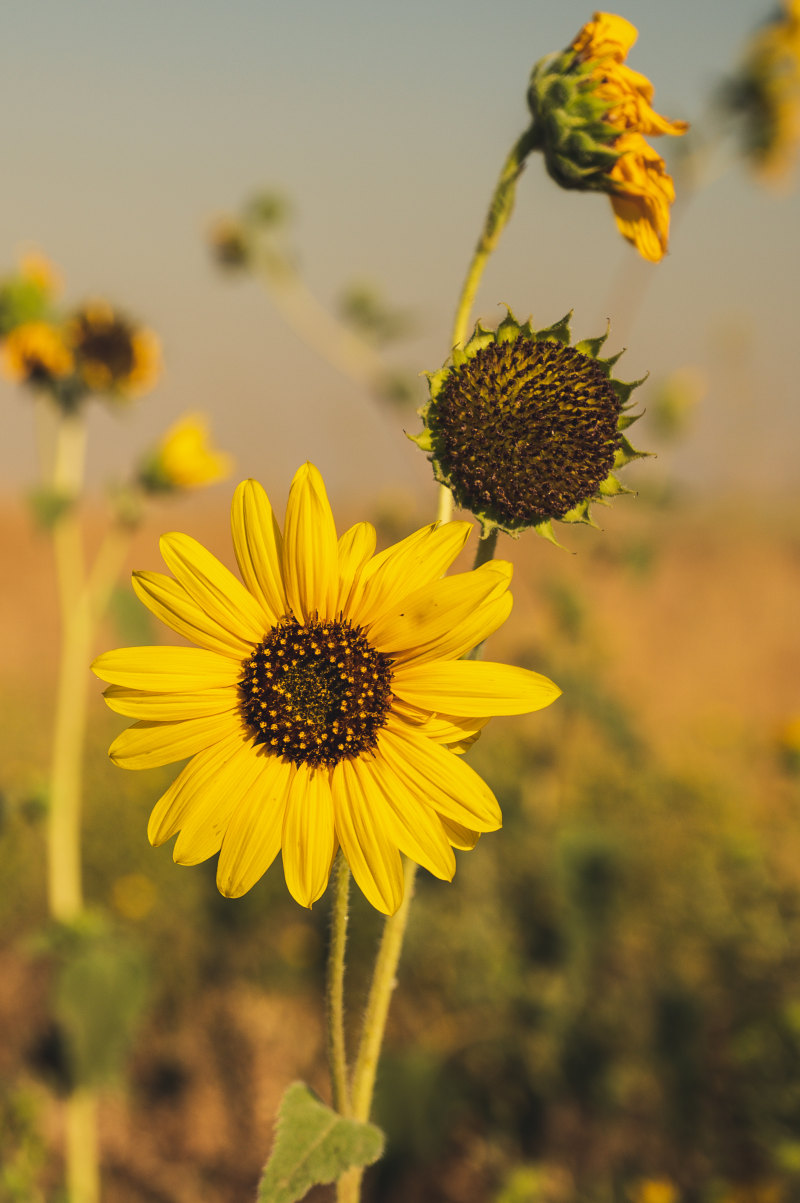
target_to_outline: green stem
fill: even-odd
[[[328,962],[327,989],[327,1010],[328,1050],[334,1108],[342,1115],[349,1116],[350,1106],[344,1023],[344,991],[345,957],[349,902],[350,869],[346,858],[340,853],[334,868],[334,895],[331,943]]]
[[[67,1197],[70,1203],[100,1203],[100,1188],[96,1117],[97,1101],[94,1091],[87,1088],[79,1088],[67,1098],[66,1104]]]
[[[526,158],[536,146],[533,127],[529,127],[514,144],[506,158],[494,189],[481,233],[477,243],[463,284],[456,311],[451,339],[451,351],[460,347],[465,343],[472,307],[489,257],[496,248],[502,233],[513,211],[517,181],[523,169]],[[447,486],[441,485],[440,490],[437,520],[444,523],[452,520],[453,496]]]

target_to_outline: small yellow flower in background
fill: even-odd
[[[17,326],[11,330],[0,346],[0,362],[4,375],[11,380],[36,385],[45,385],[68,376],[73,372],[74,362],[72,353],[65,341],[63,331],[53,324],[43,321],[33,321]]]
[[[647,259],[656,263],[667,253],[670,207],[675,198],[674,187],[660,155],[644,139],[649,136],[684,134],[689,125],[662,117],[652,107],[654,88],[647,78],[626,65],[625,60],[638,35],[635,26],[620,16],[599,12],[582,29],[565,52],[544,59],[534,67],[527,99],[533,118],[534,145],[543,151],[549,173],[563,188],[602,191],[609,195],[620,232]]]
[[[786,0],[782,9],[770,22],[755,33],[748,47],[738,73],[724,87],[722,102],[742,123],[743,151],[762,180],[773,185],[785,184],[796,162],[800,141],[800,0]]]
[[[160,344],[154,333],[146,328],[136,326],[105,301],[94,301],[85,305],[74,314],[67,324],[68,337],[74,352],[77,372],[91,391],[112,393],[127,397],[142,395],[154,386],[160,373]]]
[[[679,1203],[680,1195],[676,1185],[668,1179],[641,1179],[635,1186],[631,1194],[632,1203]]]
[[[403,898],[402,853],[447,881],[455,872],[453,848],[472,849],[480,833],[500,828],[501,812],[490,789],[459,755],[493,715],[528,713],[550,704],[561,691],[547,678],[517,667],[459,659],[504,623],[511,609],[511,564],[494,561],[470,572],[443,578],[471,532],[468,522],[428,526],[375,555],[375,529],[364,521],[338,538],[322,478],[310,463],[294,475],[282,533],[263,488],[252,479],[239,484],[232,503],[232,536],[242,583],[195,540],[183,534],[164,535],[160,549],[175,578],[152,572],[134,573],[134,591],[155,615],[197,647],[124,648],[101,655],[91,667],[110,687],[104,693],[109,707],[138,721],[113,742],[109,755],[122,768],[145,769],[192,757],[156,805],[147,830],[151,844],[160,845],[178,832],[173,859],[194,865],[220,852],[216,880],[223,895],[238,897],[254,886],[281,850],[287,887],[301,905],[310,907],[325,890],[337,848],[341,848],[363,893],[379,911],[393,913]]]
[[[139,481],[146,491],[155,493],[197,488],[215,483],[230,475],[234,463],[230,456],[217,450],[210,444],[208,422],[202,414],[189,414],[181,418],[169,428],[156,448],[145,461],[139,473]]]
[[[112,903],[117,912],[127,919],[137,921],[147,917],[155,904],[157,892],[154,883],[141,873],[132,873],[121,876],[112,885]]]
[[[20,256],[18,271],[0,279],[0,339],[8,335],[14,328],[31,323],[52,320],[51,302],[55,294],[60,290],[61,280],[56,268],[40,252],[30,251]]]

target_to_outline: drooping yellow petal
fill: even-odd
[[[378,741],[378,756],[414,796],[429,805],[441,815],[476,831],[496,831],[502,825],[502,816],[495,796],[479,775],[461,758],[421,736],[399,722],[390,720],[380,734]]]
[[[503,602],[498,609],[483,609],[507,593],[513,571],[510,563],[498,561],[483,565],[478,570],[443,578],[418,590],[390,608],[369,628],[369,639],[374,646],[400,662],[425,660],[459,655],[481,641],[494,627],[490,626],[498,612],[506,617],[510,609],[510,602]],[[474,632],[478,632],[478,638],[471,642]]]
[[[196,795],[191,811],[183,822],[173,850],[173,859],[177,864],[192,865],[200,863],[218,852],[230,821],[263,772],[264,757],[250,742],[241,742],[231,757],[220,767],[210,783]]]
[[[174,532],[161,537],[160,546],[164,560],[186,592],[202,610],[223,627],[244,639],[258,644],[272,624],[270,616],[256,599],[227,568],[191,536]]]
[[[483,728],[490,720],[491,716],[466,718],[438,713],[434,714],[410,705],[395,697],[392,708],[393,716],[407,721],[416,733],[443,745],[460,749],[464,746],[469,746],[478,736]]]
[[[349,618],[351,599],[364,567],[374,552],[376,541],[376,532],[371,523],[363,522],[350,527],[338,540],[339,569],[339,585],[337,603],[337,613],[341,612],[345,618]]]
[[[336,835],[356,882],[372,905],[385,914],[394,914],[403,898],[403,874],[401,858],[397,848],[379,814],[373,808],[364,788],[363,778],[353,760],[343,760],[331,774],[331,787]]]
[[[288,500],[284,530],[283,573],[289,606],[299,621],[303,622],[317,614],[322,620],[335,617],[338,592],[338,548],[334,521],[322,478],[315,466],[307,463],[295,474]]]
[[[210,617],[194,603],[181,584],[164,574],[152,572],[134,572],[132,578],[134,591],[146,607],[172,630],[203,648],[235,659],[240,662],[252,651],[252,642],[228,630]]]
[[[573,40],[572,48],[585,59],[609,59],[621,63],[626,57],[628,52],[637,40],[638,32],[635,26],[624,18],[614,14],[595,12],[592,21],[585,24]]]
[[[217,887],[223,895],[231,898],[240,897],[250,889],[268,869],[280,850],[287,801],[296,768],[292,763],[275,756],[263,756],[260,774],[233,815],[224,836],[217,871]]]
[[[472,529],[471,523],[452,522],[441,525],[435,524],[424,527],[376,556],[365,566],[358,591],[351,607],[352,620],[362,625],[376,622],[385,610],[418,589],[439,579],[461,551]]]
[[[282,834],[282,848],[284,871],[287,887],[299,905],[310,908],[326,889],[336,848],[333,811],[329,773],[323,769],[312,769],[306,763],[298,767],[290,788]]]
[[[360,780],[364,794],[377,822],[382,824],[400,851],[440,879],[451,881],[455,871],[455,859],[440,816],[380,758],[361,757],[351,762]]]
[[[257,481],[250,479],[240,483],[235,492],[232,504],[231,523],[235,554],[241,575],[248,589],[260,602],[273,623],[285,615],[288,609],[282,573],[283,539],[277,520],[264,489]]]
[[[153,692],[178,692],[217,688],[235,685],[241,675],[241,667],[228,656],[197,648],[153,646],[116,649],[102,654],[95,659],[91,666],[92,671],[102,680],[111,684]]]
[[[460,850],[468,851],[473,849],[480,838],[480,833],[472,831],[460,824],[456,823],[452,820],[442,817],[441,821],[446,835],[451,845]]]
[[[124,731],[114,740],[109,750],[109,756],[118,766],[129,769],[142,769],[162,766],[194,755],[209,746],[222,740],[235,730],[241,730],[241,722],[237,714],[227,713],[198,718],[190,718],[174,722],[153,722],[143,721],[136,723]]]
[[[431,663],[399,666],[393,676],[392,689],[398,697],[422,709],[467,717],[508,715],[528,713],[550,705],[562,692],[552,681],[542,675],[514,666],[478,661],[462,661],[448,662],[436,661]]]
[[[104,699],[111,710],[129,717],[151,721],[175,721],[179,719],[202,717],[238,711],[238,692],[235,687],[226,687],[190,692],[176,692],[151,694],[140,690],[111,684],[104,692]]]
[[[224,772],[225,766],[242,746],[242,733],[238,730],[219,742],[200,751],[184,767],[156,804],[150,816],[147,832],[149,842],[155,847],[160,846],[175,834],[192,814],[197,800],[206,788],[212,788],[217,773]]]

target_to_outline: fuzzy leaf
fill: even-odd
[[[380,1158],[384,1145],[383,1133],[373,1125],[343,1118],[321,1102],[305,1084],[297,1081],[287,1089],[282,1100],[277,1123],[276,1141],[259,1186],[258,1203],[295,1203],[306,1195],[313,1185],[335,1182],[347,1169],[371,1164]]]

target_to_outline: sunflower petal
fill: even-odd
[[[232,504],[231,517],[232,534],[236,558],[243,581],[252,594],[260,601],[271,622],[277,622],[288,610],[282,572],[283,538],[276,518],[264,489],[257,481],[250,479],[240,483],[235,492]]]
[[[191,814],[196,799],[212,782],[217,773],[224,770],[224,766],[237,753],[242,741],[241,733],[237,731],[215,745],[205,748],[194,756],[184,767],[156,804],[150,816],[147,832],[149,842],[155,847],[161,846],[178,831]]]
[[[292,483],[286,511],[283,556],[283,573],[288,604],[301,623],[317,614],[322,620],[335,617],[338,589],[338,545],[333,517],[321,475],[313,465],[307,463],[298,470]]]
[[[369,629],[369,641],[378,649],[393,656],[396,660],[417,662],[448,657],[450,647],[468,650],[499,625],[503,618],[491,626],[500,614],[507,616],[511,602],[507,602],[484,613],[483,607],[506,596],[513,569],[508,562],[494,561],[474,571],[443,578],[416,591],[386,610]],[[480,637],[472,643],[476,631]],[[483,633],[487,624],[490,629]]]
[[[235,688],[227,687],[191,692],[177,692],[152,694],[111,684],[104,692],[104,699],[111,710],[129,717],[151,721],[175,721],[181,719],[196,718],[226,713],[237,709],[238,695]]]
[[[175,577],[198,606],[221,626],[244,639],[259,643],[273,622],[260,603],[223,564],[195,539],[185,534],[174,532],[161,537],[160,544],[162,556]]]
[[[376,622],[385,610],[418,589],[437,580],[453,562],[462,549],[472,529],[472,524],[465,522],[451,522],[444,524],[433,524],[422,528],[398,543],[389,547],[369,561],[362,574],[360,588],[352,606],[352,619],[362,625]]]
[[[377,822],[385,826],[390,837],[402,853],[440,879],[451,881],[455,871],[455,859],[440,816],[396,775],[382,759],[362,758],[352,761]]]
[[[250,889],[268,869],[280,850],[287,800],[296,768],[291,762],[275,756],[264,756],[259,777],[233,815],[224,836],[217,871],[217,887],[225,897],[240,897]]]
[[[460,850],[472,850],[480,837],[480,833],[472,831],[460,824],[442,817],[441,822],[446,835],[451,845]]]
[[[328,772],[303,764],[298,767],[290,788],[282,834],[282,845],[284,872],[288,889],[298,903],[309,908],[323,893],[327,885],[336,847],[331,789]]]
[[[116,649],[102,654],[92,662],[91,669],[100,679],[114,685],[160,693],[190,691],[235,685],[241,675],[241,666],[228,656],[197,648],[154,646]]]
[[[388,836],[385,826],[373,809],[354,761],[344,759],[334,770],[331,776],[331,785],[336,833],[341,847],[356,881],[369,902],[383,914],[394,914],[403,898],[403,875],[401,858],[396,844]]]
[[[496,831],[502,824],[502,816],[495,796],[479,775],[461,758],[414,732],[399,721],[390,719],[378,737],[378,754],[405,786],[407,791],[431,806],[441,815],[476,831]]]
[[[365,565],[373,555],[376,542],[375,528],[369,522],[361,522],[351,527],[339,538],[338,545],[339,569],[339,585],[336,612],[341,612],[345,618],[350,616],[349,610],[351,597]]]
[[[193,718],[172,722],[155,722],[143,721],[135,723],[116,738],[109,748],[109,756],[118,766],[128,769],[142,769],[162,766],[194,755],[209,746],[222,740],[233,731],[241,729],[241,722],[237,714],[218,714],[200,718]]]
[[[193,602],[181,584],[164,574],[153,572],[133,572],[132,585],[138,597],[149,610],[172,630],[203,648],[240,661],[252,651],[252,642],[234,633],[211,618]]]
[[[197,793],[193,806],[182,825],[173,850],[173,859],[177,864],[192,865],[200,863],[218,852],[231,819],[257,781],[263,770],[265,758],[253,744],[242,742],[216,773],[212,781]]]
[[[399,698],[423,709],[470,717],[522,714],[540,709],[551,704],[562,692],[551,680],[537,673],[514,666],[480,661],[465,661],[445,662],[399,666],[393,675],[392,690]]]

